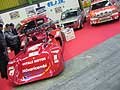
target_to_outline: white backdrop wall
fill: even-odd
[[[46,14],[47,16],[54,20],[59,20],[61,15],[61,11],[60,13],[56,13],[55,10],[55,8],[57,8],[61,7],[62,11],[66,11],[64,10],[69,9],[79,7],[79,5],[78,0],[64,0],[64,3],[53,5],[55,6],[48,7],[48,5],[47,4],[51,1],[55,2],[55,0],[51,0],[47,2],[40,3],[40,6],[44,6],[45,4],[46,8],[46,11],[47,9]]]
[[[0,24],[3,20],[4,24],[8,23],[12,23],[11,22],[15,24],[15,25],[21,21],[22,20],[26,18],[35,14],[36,14],[36,8],[38,8],[38,6],[43,7],[44,6],[46,10],[45,13],[48,17],[54,20],[59,20],[60,18],[61,12],[66,11],[64,10],[69,9],[79,7],[79,5],[78,0],[49,0],[49,1],[41,3],[39,3],[39,5],[36,4],[34,5],[29,6],[22,8],[11,11],[1,14],[0,15]]]
[[[8,23],[12,23],[11,22],[15,24],[15,25],[21,21],[22,20],[26,18],[27,16],[25,9],[31,7],[37,7],[37,5],[31,5],[33,6],[29,6],[22,8],[11,11],[1,14],[0,15],[0,16],[2,19],[4,23],[4,24]],[[17,17],[16,15],[16,18],[11,18],[10,14],[15,12],[18,12],[19,16]]]

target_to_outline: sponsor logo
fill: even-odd
[[[47,64],[44,64],[40,66],[35,66],[31,68],[27,68],[22,70],[23,73],[28,72],[35,71],[33,70],[45,69],[47,66]]]
[[[55,6],[66,2],[63,0],[54,0],[56,1],[51,1],[47,3],[47,6],[50,7]]]
[[[45,6],[40,7],[36,8],[36,10],[37,14],[41,14],[45,12],[46,10]]]
[[[22,63],[22,66],[29,65],[36,63],[38,63],[46,60],[45,56],[44,58],[42,58],[30,61]]]
[[[15,71],[15,70],[14,66],[12,66],[8,68],[9,72],[9,74],[8,72],[9,76],[13,76]]]

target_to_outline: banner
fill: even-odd
[[[36,8],[36,14],[45,14],[46,10],[45,6],[40,7]]]
[[[14,12],[9,13],[11,20],[14,19],[16,19],[20,17],[20,15],[18,11],[14,11]]]
[[[27,7],[29,8],[25,8],[26,13],[28,17],[30,17],[36,14],[34,7]]]
[[[0,15],[0,23],[3,24],[4,24],[3,20]]]

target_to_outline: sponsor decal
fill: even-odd
[[[43,69],[47,67],[47,64],[42,64],[44,65],[36,66],[35,66],[31,68],[27,68],[22,70],[23,73],[28,72],[30,72],[36,70]]]
[[[37,51],[29,53],[29,57],[31,57],[39,55],[39,53],[40,52]]]
[[[59,52],[59,50],[55,50],[50,52],[53,53],[54,63],[58,63],[59,61],[57,53]]]
[[[22,70],[22,74],[23,72],[26,77],[27,80],[27,76],[31,76],[31,75],[39,73],[37,74],[41,73],[39,72],[43,72],[44,69],[47,68],[48,64],[47,66],[47,63],[43,63],[41,66],[40,62],[45,61],[47,59],[45,57],[41,58],[29,61],[22,63],[22,65],[24,68]],[[31,71],[36,71],[34,73]],[[38,63],[37,65],[35,64]],[[41,71],[41,70],[42,70],[43,71]]]
[[[58,63],[59,62],[58,57],[57,55],[54,55],[54,63]]]
[[[41,44],[37,44],[28,48],[28,53],[29,51],[33,51],[37,49],[38,49]]]
[[[9,76],[13,76],[15,71],[15,70],[14,66],[12,66],[8,68],[9,72],[9,74],[8,72]]]
[[[42,58],[30,61],[22,63],[22,66],[29,65],[41,62],[41,61],[45,61],[46,60],[45,56],[44,58]]]
[[[47,72],[50,68],[50,65],[43,73],[35,75],[33,75],[28,78],[28,76],[25,77],[20,80],[25,81],[30,80],[35,78],[40,77]],[[52,70],[50,70],[51,76],[53,76],[53,74]],[[29,71],[28,74],[30,74]],[[26,71],[25,73],[27,73]]]
[[[51,53],[58,53],[60,51],[58,50],[53,50],[55,51],[51,51]]]

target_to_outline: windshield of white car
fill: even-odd
[[[62,13],[61,17],[61,21],[62,20],[73,17],[78,16],[78,11],[76,10],[72,11],[69,11]]]
[[[113,5],[108,1],[101,1],[103,2],[96,3],[92,5],[92,10],[94,10],[108,6],[109,6]]]

